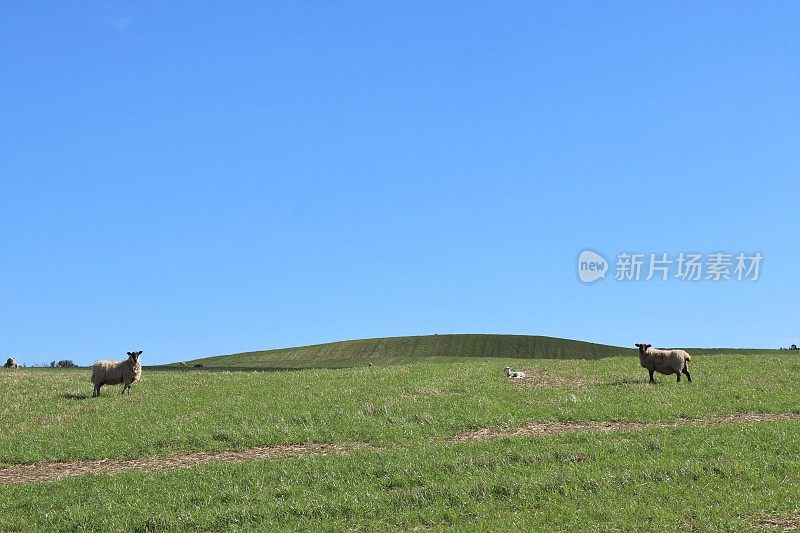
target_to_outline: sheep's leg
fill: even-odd
[[[649,370],[649,382],[651,383],[655,383],[654,376],[654,370],[650,369],[652,370]]]
[[[688,381],[691,383],[691,377],[688,370],[688,365],[685,365],[683,370],[682,373],[686,375]]]
[[[100,394],[100,387],[103,385],[96,385],[94,386],[93,397],[98,397]]]
[[[677,383],[680,383],[681,379],[681,373],[679,372],[676,373],[677,379]]]

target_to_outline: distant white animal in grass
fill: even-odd
[[[503,370],[507,378],[514,379],[518,379],[525,378],[526,374],[524,372],[520,371],[512,371],[509,366],[503,368]]]
[[[122,394],[127,390],[130,395],[131,385],[140,379],[142,371],[140,356],[142,351],[137,352],[127,352],[128,359],[118,362],[103,360],[95,362],[92,368],[92,373],[91,380],[94,386],[93,397],[99,396],[100,392],[100,388],[104,385],[112,385],[123,384]]]
[[[10,357],[9,357],[4,365],[5,368],[17,368],[18,366],[17,362],[14,358]]]

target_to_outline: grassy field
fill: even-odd
[[[352,368],[275,372],[146,371],[130,396],[120,396],[121,386],[108,389],[101,398],[92,399],[87,370],[27,369],[0,372],[0,466],[84,459],[133,458],[300,443],[356,445],[347,453],[304,458],[221,463],[179,470],[92,475],[53,482],[0,486],[0,531],[32,530],[297,529],[438,529],[689,530],[744,530],[777,520],[796,521],[800,515],[800,424],[798,420],[519,437],[454,443],[456,435],[480,428],[513,429],[532,422],[628,421],[647,422],[710,418],[738,413],[800,413],[800,357],[788,352],[777,355],[694,356],[692,384],[663,376],[652,386],[634,356],[592,360],[478,359]],[[527,370],[530,379],[511,383],[500,374],[505,363]]]
[[[451,362],[475,358],[560,359],[597,359],[606,357],[635,355],[636,349],[632,346],[624,348],[580,341],[541,336],[476,334],[444,334],[436,335],[366,339],[344,341],[308,346],[232,354],[184,361],[188,366],[201,363],[204,367],[238,369],[255,368],[264,369],[338,368],[369,365],[405,364],[415,362]],[[776,350],[729,349],[725,348],[695,349],[690,353],[701,355],[723,354],[728,355],[773,355],[781,353]]]
[[[166,472],[134,472],[8,487],[0,495],[0,529],[128,531],[197,530],[386,530],[437,529],[441,530],[548,531],[746,531],[768,520],[791,520],[800,514],[800,483],[798,423],[784,423],[618,433],[602,436],[579,434],[530,440],[513,438],[456,445],[421,445],[327,457],[213,465]]]
[[[786,356],[756,361],[746,356],[697,358],[692,367],[695,382],[676,384],[673,377],[663,376],[656,387],[646,384],[647,374],[635,357],[608,358],[590,362],[565,360],[490,361],[477,360],[447,364],[424,363],[382,367],[290,372],[146,372],[130,396],[120,396],[121,387],[109,388],[100,399],[92,399],[87,370],[24,370],[0,374],[0,464],[114,457],[130,458],[163,453],[229,449],[287,443],[399,443],[451,436],[467,429],[518,425],[528,421],[627,420],[646,421],[704,417],[742,412],[783,412],[800,410],[800,357]],[[526,369],[532,377],[522,383],[509,383],[500,372],[506,363]]]

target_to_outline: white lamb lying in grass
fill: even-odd
[[[525,373],[521,371],[511,371],[510,366],[509,368],[508,366],[503,369],[505,374],[507,378],[514,379],[518,379],[525,378]]]

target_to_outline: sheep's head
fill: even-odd
[[[510,367],[506,366],[503,370],[504,374],[508,376],[510,373]]]
[[[134,362],[138,362],[139,358],[142,353],[142,351],[137,351],[139,352],[127,352],[128,357]]]
[[[641,356],[642,355],[646,353],[648,348],[652,346],[651,344],[639,343],[635,344],[635,346],[639,348],[639,352]]]

